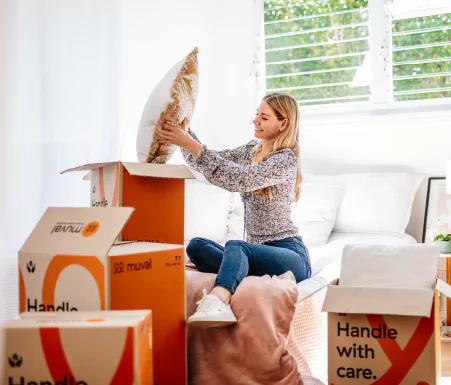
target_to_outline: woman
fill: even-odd
[[[224,247],[210,240],[199,238],[192,239],[187,248],[187,255],[200,271],[218,274],[214,288],[199,301],[197,311],[187,320],[191,326],[204,327],[220,327],[232,324],[237,321],[229,304],[230,300],[238,285],[246,276],[280,275],[284,278],[290,278],[298,282],[310,277],[311,269],[309,254],[291,219],[291,204],[299,199],[302,176],[300,171],[299,150],[299,111],[296,101],[289,94],[274,93],[264,96],[254,120],[255,129],[254,136],[261,141],[254,140],[233,150],[217,151],[210,150],[199,142],[191,131],[187,132],[183,121],[182,129],[161,122],[157,133],[162,139],[159,143],[171,143],[180,147],[187,163],[192,167],[205,175],[206,179],[211,183],[232,192],[239,192],[244,204],[246,241],[228,241]]]

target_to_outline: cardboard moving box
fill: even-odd
[[[154,338],[153,343],[154,353],[154,372],[155,384],[161,385],[186,384],[187,378],[187,352],[186,341],[185,312],[184,249],[179,245],[137,243],[115,245],[110,252],[110,280],[111,309],[123,310],[132,309],[151,308],[153,312]]]
[[[120,310],[151,309],[153,314],[153,328],[154,374],[155,382],[161,385],[184,384],[186,380],[186,356],[184,254],[183,245],[140,242],[131,242],[113,245],[114,241],[132,213],[133,208],[49,208],[45,213],[19,252],[20,311],[37,312],[48,311],[65,312],[85,310]]]
[[[90,171],[91,189],[91,207],[132,207],[137,209],[124,228],[120,239],[124,241],[142,241],[175,244],[183,244],[184,238],[184,179],[195,179],[194,174],[185,165],[174,165],[124,162],[110,162],[85,165],[67,170],[62,172]]]
[[[328,311],[328,369],[329,384],[337,385],[360,384],[371,384],[432,385],[437,384],[440,373],[440,337],[437,294],[438,291],[449,297],[451,293],[451,287],[436,278],[439,256],[439,249],[436,245],[417,244],[401,246],[361,245],[348,245],[344,247],[340,277],[337,283],[329,285],[322,311]]]
[[[152,365],[152,315],[150,311],[131,311],[129,312],[87,312],[65,313],[29,313],[19,320],[9,321],[4,324],[5,340],[4,370],[3,378],[1,383],[6,385],[31,384],[62,385],[93,385],[130,384],[149,385],[153,384]]]

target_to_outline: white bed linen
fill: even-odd
[[[346,244],[375,244],[380,245],[413,244],[418,243],[413,237],[407,234],[400,236],[388,234],[356,233],[346,233],[332,232],[327,244],[309,248],[309,252],[312,266],[312,277],[297,284],[299,292],[298,302],[307,298],[314,293],[338,278],[340,274],[341,260],[343,249]]]

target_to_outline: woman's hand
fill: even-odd
[[[163,121],[158,122],[159,127],[157,129],[157,133],[160,137],[159,144],[173,144],[183,148],[189,144],[191,136],[187,133],[186,124],[186,118],[182,121],[181,128],[162,122]]]
[[[157,128],[157,133],[161,140],[157,141],[161,144],[172,144],[180,147],[186,150],[191,152],[196,157],[200,149],[201,145],[188,134],[186,126],[186,118],[182,121],[181,128],[162,122],[157,123],[162,127]]]

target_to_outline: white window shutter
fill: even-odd
[[[264,0],[253,0],[255,10],[254,15],[255,15],[252,19],[253,24],[252,27],[252,32],[255,36],[254,43],[254,52],[252,56],[252,61],[250,75],[252,77],[251,86],[251,94],[254,96],[255,104],[258,105],[260,101],[266,93],[266,81],[265,58],[265,46],[264,23]]]
[[[392,17],[395,19],[404,19],[417,17],[422,16],[428,16],[446,13],[451,13],[451,0],[393,0],[391,7],[392,13]]]
[[[372,101],[376,104],[393,102],[393,76],[392,53],[391,20],[390,4],[392,0],[370,0],[369,6],[370,34],[372,38],[371,56],[372,78],[371,91],[372,89]]]

